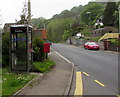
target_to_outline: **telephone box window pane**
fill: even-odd
[[[17,48],[20,49],[26,49],[27,48],[26,41],[26,33],[18,33],[17,36],[16,40],[17,42]]]

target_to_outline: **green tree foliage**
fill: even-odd
[[[72,13],[74,13],[74,15],[77,15],[83,10],[84,6],[80,5],[78,7],[74,7],[69,11]]]
[[[44,61],[45,57],[45,53],[43,51],[43,43],[44,45],[43,39],[42,41],[40,37],[35,37],[33,40],[33,47],[34,51],[33,58],[34,61]]]
[[[76,33],[78,33],[82,31],[87,35],[91,34],[90,33],[88,30],[86,33],[86,25],[89,25],[89,14],[88,16],[87,12],[91,12],[91,25],[93,25],[97,20],[98,19],[99,19],[101,15],[102,17],[104,10],[105,6],[106,5],[102,3],[93,2],[89,3],[90,4],[84,6],[80,5],[78,7],[74,7],[70,10],[64,10],[59,14],[55,14],[52,18],[48,20],[39,18],[37,19],[32,19],[32,23],[37,26],[35,27],[38,28],[43,28],[43,25],[46,24],[46,26],[48,38],[50,41],[57,42],[62,41],[62,39],[65,39],[70,36],[76,35]]]
[[[59,14],[60,19],[61,18],[66,18],[70,17],[70,12],[67,10],[65,10],[63,11]]]
[[[113,16],[115,17],[114,26],[119,29],[119,10],[118,10],[114,12]],[[120,4],[120,0],[119,2],[116,2],[116,4],[117,8],[118,8]]]
[[[83,24],[76,20],[71,24],[71,28],[72,36],[74,36],[78,33],[82,31],[84,26]]]
[[[118,11],[114,11],[116,12],[112,15],[115,17],[114,23],[114,27],[119,28],[119,12]]]
[[[62,36],[64,40],[68,39],[72,34],[70,30],[64,30],[63,36]]]
[[[105,26],[115,26],[115,23],[114,23],[116,19],[116,16],[114,16],[118,14],[114,12],[118,10],[117,7],[116,2],[108,2],[106,8],[104,12],[103,18],[103,22]]]
[[[9,66],[9,49],[10,47],[9,46],[10,34],[11,33],[7,32],[3,34],[2,37],[2,65],[3,67],[8,66]]]
[[[84,29],[80,32],[84,35],[87,36],[91,36],[91,28],[90,27],[86,25],[85,27],[84,25]]]
[[[32,23],[34,24],[37,29],[41,29],[44,28],[45,24],[46,26],[47,20],[45,18],[41,17],[40,18],[36,18],[32,19]]]
[[[80,14],[84,7],[85,6],[79,5],[78,7],[74,7],[69,11],[70,10],[65,10],[63,11],[59,14],[54,15],[52,18],[53,19],[59,19],[70,18],[74,19],[72,18],[79,18],[79,14]]]
[[[96,21],[102,14],[104,10],[104,5],[100,3],[91,2],[87,5],[86,5],[84,9],[81,13],[80,18],[81,22],[82,22],[86,25],[90,24],[88,23],[94,24]],[[87,12],[90,12],[88,15]]]
[[[66,31],[66,27],[67,29],[71,21],[72,23],[72,20],[70,19],[55,19],[51,21],[47,26],[48,39],[54,41],[54,42],[58,42],[62,40],[62,36],[64,32],[65,29]]]

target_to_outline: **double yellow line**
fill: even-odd
[[[80,95],[78,96],[82,97],[83,93],[83,88],[82,77],[82,73],[80,72],[76,72],[76,87],[74,95],[74,97]]]
[[[89,77],[90,75],[85,72],[76,72],[76,87],[74,95],[75,96],[73,97],[78,96],[82,97],[83,93],[83,84],[82,77],[82,73]],[[94,80],[95,82],[104,87],[106,86],[97,80]]]
[[[76,72],[76,87],[74,95],[74,97],[82,97],[83,93],[83,84],[82,77],[82,72]],[[94,80],[95,82],[104,87],[105,87],[107,86],[103,84],[97,80]],[[87,76],[91,76],[90,75],[84,72],[83,73],[84,74]],[[116,95],[116,97],[120,97],[120,95]]]

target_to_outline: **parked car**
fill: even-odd
[[[84,44],[84,48],[87,49],[92,49],[99,50],[100,46],[99,48],[99,44],[98,46],[95,42],[87,42]]]

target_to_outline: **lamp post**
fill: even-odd
[[[89,16],[89,21],[90,31],[91,29],[91,12],[87,12],[87,13]]]

